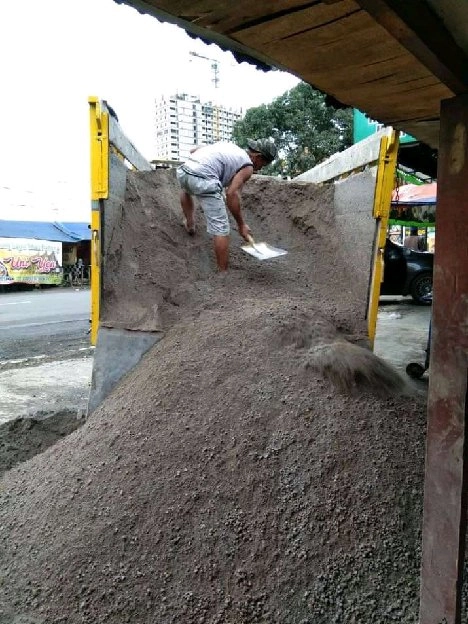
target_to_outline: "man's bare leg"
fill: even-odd
[[[191,195],[185,191],[181,191],[180,197],[180,201],[181,205],[185,218],[185,223],[186,229],[189,234],[195,234],[194,219],[194,204],[193,199]]]
[[[224,236],[215,235],[213,238],[216,260],[219,271],[226,271],[228,267],[229,247],[229,236]]]

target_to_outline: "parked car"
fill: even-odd
[[[415,302],[422,305],[428,305],[432,303],[433,264],[434,257],[433,253],[414,251],[406,248],[387,239],[384,254],[384,280],[381,286],[380,295],[411,295]]]

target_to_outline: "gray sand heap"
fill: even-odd
[[[404,384],[394,372],[365,348],[365,282],[345,256],[334,233],[333,189],[268,180],[251,181],[243,194],[246,218],[257,238],[289,249],[289,255],[262,265],[240,251],[237,233],[232,236],[231,272],[224,276],[215,274],[212,250],[199,216],[197,237],[188,238],[181,226],[173,171],[130,175],[125,208],[111,237],[106,258],[104,325],[163,330],[165,335],[81,428],[37,457],[8,472],[1,483],[0,622],[24,621],[33,623],[232,624],[348,624],[413,623],[417,621],[425,418],[423,402],[400,394]]]

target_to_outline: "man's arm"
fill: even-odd
[[[237,223],[239,232],[245,240],[250,233],[250,230],[244,222],[242,214],[239,195],[239,191],[248,179],[252,176],[253,170],[253,166],[246,166],[235,174],[226,190],[226,198],[227,206]]]

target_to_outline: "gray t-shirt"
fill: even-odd
[[[210,145],[205,145],[197,149],[185,162],[183,166],[185,170],[196,175],[210,179],[215,178],[219,180],[224,187],[227,187],[236,173],[243,168],[247,166],[252,166],[252,162],[246,151],[232,143],[224,142],[220,142]]]

